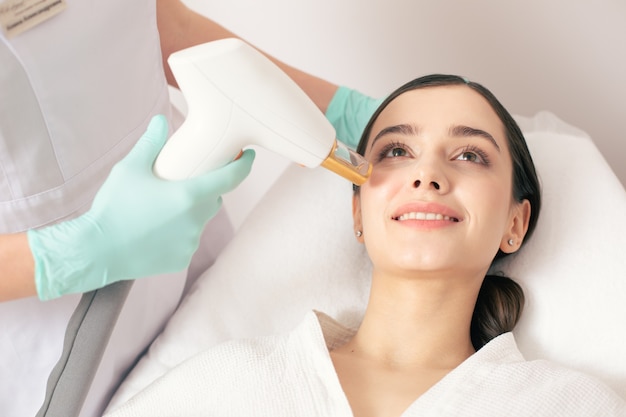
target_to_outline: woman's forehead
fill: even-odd
[[[418,118],[433,117],[438,115],[446,120],[451,120],[455,118],[471,118],[497,124],[501,124],[497,115],[487,100],[477,92],[465,85],[426,87],[408,91],[395,98],[381,113],[379,117],[413,117]]]
[[[446,129],[453,125],[462,125],[485,130],[498,139],[502,146],[506,146],[504,125],[487,100],[477,92],[465,85],[426,87],[408,91],[402,94],[389,103],[386,108],[382,110],[374,124],[370,136],[370,140],[378,134],[381,130],[393,125],[409,124],[417,126],[439,126]]]

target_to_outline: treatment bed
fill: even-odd
[[[324,311],[347,326],[357,326],[367,300],[370,266],[362,246],[353,238],[351,214],[351,187],[347,181],[324,170],[304,168],[284,162],[282,169],[276,169],[276,160],[259,149],[258,171],[270,166],[274,172],[253,172],[240,189],[225,198],[226,212],[239,208],[236,234],[212,267],[199,278],[165,328],[123,382],[110,404],[110,409],[126,400],[186,358],[226,340],[266,335],[291,330],[310,309]],[[589,137],[576,127],[566,124],[550,112],[541,112],[531,118],[517,117],[525,133],[543,188],[544,204],[536,232],[519,254],[506,259],[494,268],[521,283],[527,298],[524,314],[514,333],[520,349],[527,359],[543,358],[597,376],[626,399],[626,302],[626,259],[623,255],[626,230],[626,192]],[[52,380],[45,409],[39,415],[64,417],[80,399],[97,355],[68,343],[66,347],[67,360]],[[87,333],[92,344],[103,343],[107,332],[86,320],[73,328],[74,334]],[[96,321],[114,320],[119,303],[94,306],[100,313]],[[267,190],[253,207],[245,187],[251,186]],[[124,289],[109,288],[110,300],[123,300]],[[266,182],[272,175],[275,179],[271,185]]]

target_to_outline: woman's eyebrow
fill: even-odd
[[[455,125],[449,128],[449,134],[454,137],[471,137],[476,136],[484,138],[491,142],[500,153],[500,148],[493,136],[484,130],[463,125]],[[419,126],[412,124],[400,124],[386,127],[379,132],[372,141],[370,147],[373,147],[377,140],[389,134],[412,135],[417,135],[419,131]]]
[[[490,141],[496,148],[500,153],[500,148],[497,143],[493,136],[484,130],[462,125],[455,125],[449,128],[449,135],[457,137],[467,137],[476,136],[484,138]]]
[[[400,125],[395,125],[387,127],[381,130],[374,138],[371,143],[370,148],[374,145],[377,140],[389,134],[414,135],[418,134],[419,127],[415,125],[407,124],[398,124]]]

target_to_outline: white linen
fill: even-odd
[[[286,335],[252,340],[228,342],[191,358],[167,374],[130,401],[111,413],[107,417],[138,417],[219,415],[224,416],[321,416],[350,417],[352,413],[330,358],[329,351],[345,343],[353,332],[332,321],[329,317],[310,312],[296,330]],[[504,416],[563,417],[599,415],[605,417],[626,415],[626,404],[603,384],[580,373],[574,372],[545,361],[524,361],[516,347],[513,334],[507,333],[494,339],[452,371],[419,398],[404,412],[402,416],[462,416],[500,417]]]

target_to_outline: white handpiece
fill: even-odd
[[[225,165],[235,159],[242,149],[250,145],[257,145],[282,155],[299,164],[309,167],[323,166],[359,185],[366,181],[371,170],[370,164],[360,156],[337,141],[334,128],[310,99],[282,70],[257,50],[240,40],[231,38],[198,45],[172,54],[168,61],[187,103],[188,114],[184,122],[167,142],[155,162],[154,173],[161,178],[173,180],[189,178]]]

